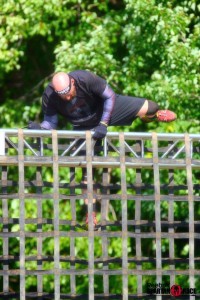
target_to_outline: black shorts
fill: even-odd
[[[116,99],[115,103],[109,124],[109,126],[115,126],[131,125],[133,121],[137,118],[137,114],[143,105],[146,99],[147,98],[139,98],[127,96],[120,95],[116,95]]]
[[[122,126],[131,125],[133,121],[137,118],[137,114],[143,105],[146,99],[147,98],[141,98],[126,96],[120,95],[116,95],[116,99],[111,117],[109,124],[109,126]],[[87,121],[88,125],[87,126],[81,125],[73,125],[74,130],[88,130],[92,129],[98,125],[101,119],[101,116],[99,116],[97,121],[95,118],[96,125],[92,124],[93,120]]]

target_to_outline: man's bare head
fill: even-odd
[[[70,77],[67,73],[63,72],[59,72],[55,74],[52,79],[52,84],[55,91],[62,99],[66,101],[70,101],[76,96],[76,92],[75,83],[74,79]]]
[[[60,92],[64,91],[66,89],[70,86],[70,79],[68,74],[64,72],[59,72],[55,74],[52,79],[52,84],[55,90],[55,91]]]

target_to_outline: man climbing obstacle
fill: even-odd
[[[106,80],[90,72],[82,70],[76,70],[68,74],[64,72],[60,72],[56,73],[44,91],[42,98],[42,108],[44,116],[44,120],[40,125],[33,122],[29,124],[29,129],[36,129],[41,128],[50,130],[57,128],[58,120],[58,115],[62,115],[66,120],[72,124],[74,130],[94,130],[93,139],[97,140],[102,139],[106,136],[108,126],[114,126],[131,125],[134,120],[138,118],[145,122],[157,121],[160,122],[170,122],[176,120],[176,114],[169,110],[160,110],[158,104],[145,98],[141,98],[116,94],[111,87],[107,84]],[[94,224],[97,224],[95,212],[93,214]],[[87,183],[87,179],[83,173],[84,178],[82,182]],[[88,221],[88,217],[86,217],[86,224]]]
[[[53,78],[44,91],[42,99],[42,107],[44,115],[44,120],[41,124],[41,127],[45,129],[56,129],[58,121],[58,114],[62,115],[67,121],[73,124],[74,129],[80,130],[78,129],[94,129],[93,139],[103,139],[106,135],[108,126],[131,125],[134,120],[139,117],[143,121],[147,122],[151,121],[166,122],[170,122],[176,120],[176,114],[169,110],[160,110],[158,104],[150,100],[143,98],[133,97],[116,94],[107,83],[106,80],[90,72],[82,70],[78,70],[69,73],[61,72],[56,73]]]

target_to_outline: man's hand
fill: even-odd
[[[41,125],[38,123],[33,121],[29,121],[28,124],[27,128],[30,129],[41,129]]]
[[[102,139],[106,136],[107,132],[107,124],[103,122],[99,122],[101,123],[95,128],[95,131],[93,135],[93,139]]]

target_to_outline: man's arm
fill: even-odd
[[[107,133],[107,127],[109,123],[114,106],[116,96],[113,90],[107,85],[102,95],[104,102],[103,112],[101,120],[99,124],[95,129],[95,131],[93,137],[95,139],[101,139],[105,137]]]
[[[102,114],[101,122],[103,122],[107,125],[108,125],[111,117],[112,112],[114,107],[115,101],[116,96],[114,92],[109,86],[110,85],[106,85],[106,87],[102,95],[102,97],[104,101],[103,116]]]
[[[40,124],[42,129],[50,130],[58,128],[57,127],[58,122],[58,118],[57,114],[51,116],[45,115],[44,114],[44,119],[42,123]]]
[[[30,129],[34,130],[37,129],[35,130],[42,129],[49,130],[56,129],[58,121],[58,119],[57,115],[49,116],[45,115],[44,117],[44,121],[41,123],[40,123],[33,121],[29,121],[27,128]]]
[[[49,84],[44,91],[43,95],[42,96],[42,109],[44,116],[43,122],[40,124],[42,129],[52,130],[57,128],[58,121],[58,117],[56,109],[52,104],[53,102],[51,98],[53,97],[53,89],[51,85],[52,84]]]

